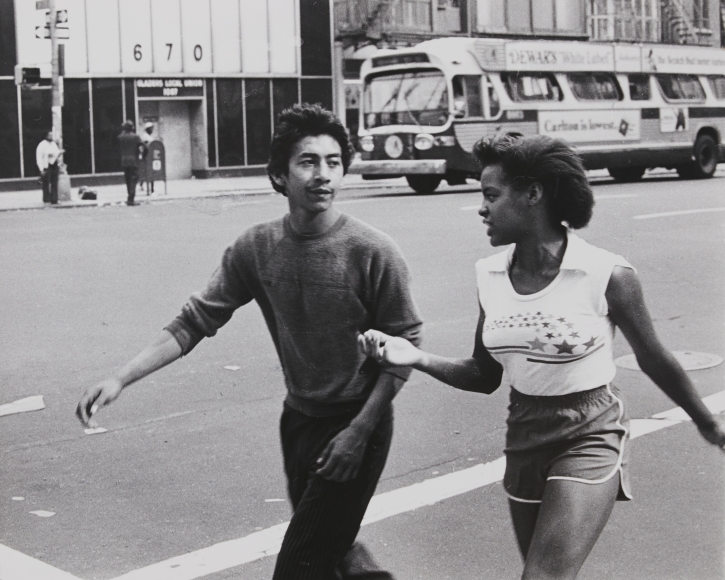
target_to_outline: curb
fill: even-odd
[[[143,195],[137,196],[135,201],[139,205],[144,205],[154,203],[197,199],[231,197],[259,197],[267,195],[279,194],[272,187],[259,189],[243,190],[242,189],[209,191],[196,193],[187,196],[165,195],[160,195],[152,197]],[[0,207],[0,212],[41,210],[50,209],[72,209],[77,208],[117,206],[126,204],[125,199],[111,201],[95,200],[74,200],[67,202],[60,202],[54,205],[48,204],[37,205],[40,202],[34,202],[34,205],[20,205],[13,207]],[[373,182],[371,183],[358,183],[341,186],[341,190],[379,189],[402,188],[409,189],[406,183],[396,184]]]

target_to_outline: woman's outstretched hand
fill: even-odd
[[[361,351],[381,364],[385,366],[413,366],[422,362],[424,358],[425,354],[405,339],[400,337],[393,337],[379,331],[372,329],[358,336],[358,344]]]

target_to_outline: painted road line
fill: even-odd
[[[615,199],[632,198],[640,196],[636,193],[621,193],[617,194],[604,194],[595,196],[595,201],[609,199]],[[463,211],[467,211],[476,210],[480,209],[481,205],[480,203],[476,205],[464,206],[460,208]]]
[[[0,580],[80,580],[79,578],[34,558],[0,544]]]
[[[42,395],[36,395],[17,400],[13,402],[1,405],[0,406],[0,416],[15,414],[33,411],[41,410],[45,408],[44,400]]]
[[[616,193],[614,194],[603,194],[594,196],[595,201],[609,199],[621,199],[639,197],[640,194],[636,193]]]
[[[677,216],[694,214],[705,213],[713,213],[725,211],[725,207],[717,207],[713,208],[709,208],[685,210],[639,215],[632,218],[638,220],[651,219],[655,218]]]
[[[224,542],[124,574],[113,580],[193,580],[220,571],[245,564],[278,553],[289,521],[235,540]],[[362,524],[367,525],[397,515],[435,504],[449,498],[501,481],[505,470],[505,457],[493,461],[430,479],[402,488],[374,496],[369,506]],[[679,407],[656,415],[651,419],[631,420],[631,435],[632,439],[678,424],[689,418]],[[702,399],[713,413],[725,412],[725,391]]]

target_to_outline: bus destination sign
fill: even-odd
[[[204,94],[204,84],[202,79],[191,79],[187,78],[183,79],[174,78],[170,79],[158,78],[152,78],[148,79],[140,79],[136,80],[137,95],[140,98],[177,98],[181,99],[198,98],[202,98]]]

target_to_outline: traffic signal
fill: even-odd
[[[39,65],[16,65],[14,70],[15,76],[15,84],[33,87],[51,87],[51,69],[50,64],[41,64]]]

